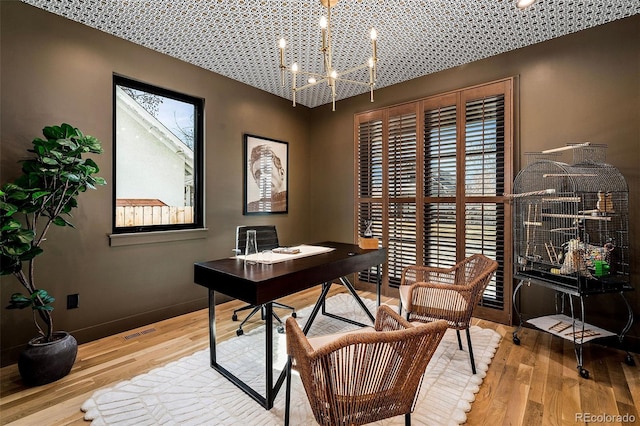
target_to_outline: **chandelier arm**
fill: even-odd
[[[339,73],[337,78],[340,78],[340,76],[348,74],[362,69],[369,68],[369,65],[365,63],[365,64],[360,65],[347,70]]]
[[[316,78],[325,79],[327,78],[326,75],[321,74],[317,73],[310,72],[298,70],[295,74],[308,76]]]
[[[372,85],[368,82],[356,81],[355,80],[345,79],[337,77],[338,78],[334,78],[335,81],[346,82],[364,86],[369,87]]]
[[[321,79],[323,80],[319,80],[313,83],[309,83],[305,85],[301,86],[296,89],[298,91],[315,86],[319,84],[323,83],[327,81],[327,79]]]

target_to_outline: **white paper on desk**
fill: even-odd
[[[579,342],[587,342],[599,338],[613,336],[616,335],[611,332],[587,323],[584,324],[584,336],[582,336],[582,321],[575,320],[575,331],[572,325],[574,321],[566,315],[558,314],[529,319],[527,322],[542,330],[571,341],[574,341],[574,334],[575,332],[575,341]]]
[[[298,245],[300,246],[288,247],[292,249],[300,249],[299,253],[292,254],[278,253],[274,253],[270,251],[254,254],[248,256],[242,255],[238,255],[237,258],[252,261],[263,264],[271,264],[299,258],[306,257],[329,252],[335,250],[335,248],[309,245]]]

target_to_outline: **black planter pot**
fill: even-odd
[[[55,332],[53,342],[40,342],[41,337],[35,338],[28,342],[27,348],[20,354],[18,365],[21,376],[26,385],[31,386],[37,386],[53,382],[67,375],[70,371],[75,361],[78,349],[77,341],[73,336],[66,332]]]

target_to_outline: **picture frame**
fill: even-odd
[[[244,134],[244,153],[243,157],[244,171],[243,215],[284,214],[288,213],[288,142],[281,141],[249,134]]]

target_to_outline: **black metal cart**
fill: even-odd
[[[530,274],[524,273],[518,273],[515,277],[518,282],[513,294],[513,306],[520,322],[513,332],[513,342],[519,346],[520,342],[518,335],[523,325],[523,317],[518,306],[518,293],[524,285],[536,285],[555,290],[555,314],[564,314],[567,318],[561,318],[557,315],[547,317],[547,326],[539,327],[543,330],[573,341],[578,371],[581,377],[588,378],[590,373],[584,368],[582,352],[583,343],[590,340],[615,334],[608,334],[599,328],[587,323],[585,315],[585,299],[592,296],[619,294],[626,308],[627,314],[627,319],[623,328],[617,335],[618,341],[622,345],[624,337],[633,324],[634,315],[631,306],[625,297],[625,293],[634,289],[627,283],[611,283],[605,287],[598,285],[591,289],[579,291],[574,287],[564,285],[554,277],[549,278],[536,274]],[[624,361],[629,365],[634,365],[634,359],[628,351]],[[578,304],[577,308],[574,303]]]

